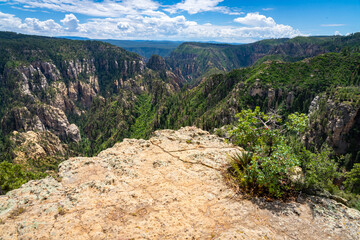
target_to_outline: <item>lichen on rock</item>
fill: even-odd
[[[194,127],[185,127],[177,131],[171,130],[156,131],[149,140],[126,139],[94,157],[74,157],[60,164],[59,171],[61,182],[48,178],[30,182],[0,198],[0,230],[2,239],[147,239],[262,239],[266,238],[283,239],[359,239],[360,213],[334,201],[317,197],[305,198],[298,202],[285,203],[279,202],[267,202],[262,199],[252,200],[243,199],[227,185],[223,178],[222,171],[228,165],[228,156],[242,150],[207,132]]]

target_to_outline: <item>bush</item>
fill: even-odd
[[[300,165],[300,159],[289,144],[289,140],[286,136],[292,134],[298,134],[305,129],[307,121],[306,115],[297,113],[290,115],[287,122],[283,125],[281,117],[274,112],[267,114],[261,112],[259,107],[256,107],[254,111],[250,110],[243,110],[237,115],[238,121],[234,129],[229,131],[232,141],[245,149],[248,153],[238,154],[232,157],[232,171],[233,175],[240,185],[246,190],[263,194],[267,194],[273,197],[281,197],[285,192],[291,188],[290,174],[293,169]]]
[[[346,180],[344,183],[347,189],[352,192],[359,194],[360,194],[360,163],[356,163],[351,170],[351,171],[346,174]],[[360,209],[360,200],[358,203]]]
[[[338,170],[338,163],[333,159],[329,157],[332,153],[332,149],[325,144],[320,150],[313,153],[308,150],[304,149],[299,154],[302,160],[302,167],[304,171],[305,175],[305,188],[318,189],[325,189],[332,192],[334,187],[335,187],[333,183],[334,179],[340,178],[341,174]]]
[[[24,171],[20,165],[14,164],[5,161],[0,163],[0,194],[3,194],[14,189],[18,188],[23,184],[30,180],[37,179],[43,177],[47,174],[39,173],[35,173]]]

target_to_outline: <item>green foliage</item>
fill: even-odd
[[[15,189],[19,187],[23,184],[30,180],[41,178],[46,176],[46,174],[29,172],[22,169],[22,166],[4,161],[0,163],[0,193],[5,193],[11,190]]]
[[[151,41],[143,40],[145,41],[134,40],[136,41],[130,40],[101,40],[103,41],[125,49],[129,51],[134,52],[148,59],[153,55],[155,54],[164,57],[168,56],[171,52],[172,51],[181,44],[181,42],[173,41]]]
[[[339,169],[338,163],[330,157],[332,154],[332,149],[325,144],[319,151],[312,152],[303,148],[299,153],[301,157],[302,161],[302,166],[305,176],[305,188],[318,189],[325,189],[332,192],[334,187],[333,181],[341,176],[341,173],[338,171]]]
[[[351,170],[351,171],[346,174],[346,180],[344,183],[347,189],[355,193],[360,194],[360,163],[356,163]],[[359,202],[359,208],[360,206],[360,200]]]
[[[349,56],[344,56],[339,53],[329,53],[295,63],[275,62],[267,62],[256,66],[235,70],[225,74],[219,74],[213,75],[191,90],[181,92],[167,99],[155,114],[158,121],[155,125],[161,128],[177,128],[191,124],[209,130],[234,122],[234,112],[239,112],[244,109],[253,108],[259,105],[264,112],[276,108],[280,114],[286,118],[292,112],[307,113],[311,102],[315,96],[339,86],[354,89],[343,94],[352,105],[360,100],[356,100],[358,85],[360,81],[360,54],[352,51]],[[259,94],[255,94],[255,90],[259,90]],[[273,97],[269,96],[271,89]],[[354,96],[354,100],[350,100]]]
[[[243,110],[235,116],[238,118],[236,126],[229,132],[234,143],[244,148],[248,153],[234,156],[232,165],[234,170],[235,175],[241,185],[246,188],[259,193],[265,193],[275,197],[281,197],[285,191],[289,190],[291,186],[290,175],[291,170],[300,164],[299,157],[295,154],[294,150],[289,144],[286,135],[295,130],[303,130],[307,120],[306,116],[302,114],[292,114],[287,123],[280,125],[282,121],[279,115],[274,112],[267,114],[261,112],[259,106],[254,109]]]
[[[241,68],[250,66],[254,64],[259,65],[267,61],[279,61],[295,62],[327,52],[338,52],[342,51],[347,53],[344,57],[360,48],[359,45],[360,34],[357,33],[350,36],[342,37],[338,36],[320,37],[298,37],[290,39],[285,38],[279,39],[270,39],[248,44],[236,45],[186,42],[182,44],[173,51],[170,55],[168,62],[173,69],[180,68],[181,72],[186,75],[189,81],[195,81],[195,85],[201,81],[203,77],[210,71],[229,71],[233,69]]]
[[[149,95],[140,95],[139,97],[138,95],[138,100],[135,107],[136,115],[134,116],[137,116],[135,122],[131,127],[131,133],[130,137],[140,139],[140,138],[144,139],[149,137],[151,128],[149,128],[149,126],[152,122],[154,116],[155,110],[153,105],[152,104],[152,97]]]
[[[289,190],[302,189],[326,190],[332,193],[340,191],[334,183],[335,180],[340,179],[342,175],[338,163],[331,156],[333,153],[331,148],[325,145],[320,149],[313,152],[305,148],[303,143],[300,141],[301,135],[306,129],[308,122],[307,115],[296,113],[288,115],[286,122],[282,123],[282,118],[275,112],[271,112],[267,114],[261,112],[259,106],[253,110],[249,109],[243,110],[235,116],[238,118],[237,124],[229,132],[234,143],[244,148],[248,152],[232,156],[232,166],[230,170],[235,179],[242,188],[249,192],[253,192],[257,194],[266,194],[275,197],[280,197]],[[345,183],[349,190],[356,192],[360,183],[360,169],[358,165],[352,172],[347,174],[347,181]],[[302,173],[298,172],[294,173],[295,169],[301,167]],[[298,174],[296,182],[291,175]]]

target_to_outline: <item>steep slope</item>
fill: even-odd
[[[251,67],[232,71],[226,74],[213,75],[205,80],[198,86],[189,91],[184,91],[169,98],[157,111],[153,119],[153,125],[159,128],[176,128],[193,124],[206,130],[211,130],[234,122],[236,113],[244,109],[260,106],[261,110],[266,112],[271,109],[277,109],[279,114],[285,117],[290,113],[297,112],[308,113],[311,102],[317,95],[329,93],[336,87],[348,87],[353,88],[355,92],[359,90],[360,78],[360,54],[356,52],[350,53],[328,53],[293,63],[288,63],[276,61],[270,61]],[[324,144],[326,138],[333,139],[332,132],[342,131],[338,125],[346,124],[345,115],[350,118],[355,117],[358,110],[357,99],[357,94],[345,91],[346,99],[343,104],[329,104],[321,114],[320,120],[325,124],[332,120],[332,125],[323,128],[311,138],[310,145],[316,142]],[[351,153],[351,162],[358,161],[357,153],[360,149],[356,143],[357,120],[353,120],[352,124],[344,126],[349,134],[341,133],[341,140],[327,141],[339,155]],[[341,151],[335,148],[340,148],[336,141],[344,145]],[[354,107],[346,107],[349,101],[354,103]]]
[[[351,169],[354,163],[360,163],[360,87],[339,87],[315,97],[311,104],[309,111],[310,121],[310,125],[309,130],[305,137],[308,147],[320,146],[325,142],[334,149],[336,154],[351,154],[352,157],[346,159],[344,163],[347,169]]]
[[[246,200],[229,188],[222,176],[221,167],[227,164],[227,155],[242,150],[225,143],[222,139],[196,128],[188,127],[178,131],[166,130],[155,132],[153,137],[148,141],[127,139],[93,158],[71,158],[61,164],[59,173],[62,178],[61,182],[49,178],[30,182],[0,198],[0,230],[2,239],[144,239],[262,239],[266,238],[287,239],[359,239],[360,212],[354,209],[350,209],[329,199],[299,195],[297,203],[267,202],[262,199]]]
[[[25,132],[48,132],[55,135],[49,139],[59,142],[70,144],[70,148],[64,147],[69,151],[57,151],[63,155],[76,154],[77,151],[88,154],[92,154],[108,146],[102,144],[106,141],[110,145],[131,134],[131,125],[135,123],[138,113],[135,107],[139,96],[145,95],[150,97],[155,103],[165,96],[179,90],[184,81],[167,69],[160,71],[153,70],[146,68],[143,58],[138,55],[112,45],[95,41],[77,41],[25,35],[7,32],[0,32],[0,139],[12,139],[12,131]],[[17,146],[22,141],[16,141],[15,148],[25,150],[24,156],[29,156],[27,149]],[[109,117],[106,112],[110,109],[114,114]],[[46,140],[42,137],[38,136],[31,139]],[[95,109],[101,105],[105,108]],[[114,131],[117,127],[122,130]],[[98,127],[100,120],[102,127]],[[111,126],[103,124],[108,122]]]
[[[316,95],[338,86],[351,86],[358,87],[360,82],[360,54],[355,52],[350,54],[338,53],[329,53],[294,63],[287,63],[274,61],[243,69],[234,70],[226,74],[219,74],[213,75],[205,80],[197,87],[189,91],[184,91],[174,96],[165,103],[156,119],[161,119],[156,123],[165,128],[183,126],[194,123],[198,126],[209,130],[232,122],[236,113],[243,109],[260,106],[262,110],[266,111],[272,108],[278,108],[280,112],[284,114],[297,111],[307,113],[311,102]]]
[[[258,61],[261,63],[267,60],[281,60],[294,62],[306,58],[316,56],[323,53],[330,52],[338,52],[345,48],[348,49],[358,49],[360,46],[360,32],[352,35],[344,37],[339,36],[323,37],[298,37],[291,39],[279,39],[265,40],[249,44],[239,45],[199,43],[184,43],[172,52],[166,62],[174,69],[178,69],[189,82],[196,85],[205,77],[213,73],[225,72],[234,69],[251,66]]]

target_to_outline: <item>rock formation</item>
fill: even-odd
[[[226,143],[220,138],[193,127],[186,127],[178,131],[168,130],[156,131],[150,140],[141,140],[127,139],[91,158],[80,157],[72,158],[62,163],[59,168],[60,182],[50,178],[30,182],[0,197],[0,238],[4,240],[9,239],[359,239],[360,213],[341,204],[325,198],[299,196],[297,202],[286,203],[278,202],[267,202],[261,199],[245,200],[226,184],[223,173],[228,163],[228,156],[242,150]]]
[[[53,157],[62,157],[66,156],[67,152],[67,145],[61,143],[60,139],[54,134],[48,131],[40,132],[35,132],[31,131],[25,132],[18,132],[14,131],[11,137],[11,141],[12,141],[15,147],[14,151],[15,157],[13,160],[14,163],[26,165],[27,159],[38,160],[43,159],[49,156]]]
[[[322,97],[316,96],[313,100],[309,108],[310,124],[309,132],[305,136],[305,141],[309,144],[315,144],[319,146],[325,142],[334,149],[336,154],[345,154],[348,152],[353,152],[355,157],[360,146],[358,132],[360,121],[360,107],[359,103],[351,102],[347,100],[339,100],[339,96],[335,95],[333,96],[323,95]]]
[[[166,70],[166,64],[164,58],[158,55],[154,55],[152,56],[151,56],[146,66],[150,69],[155,70]]]

